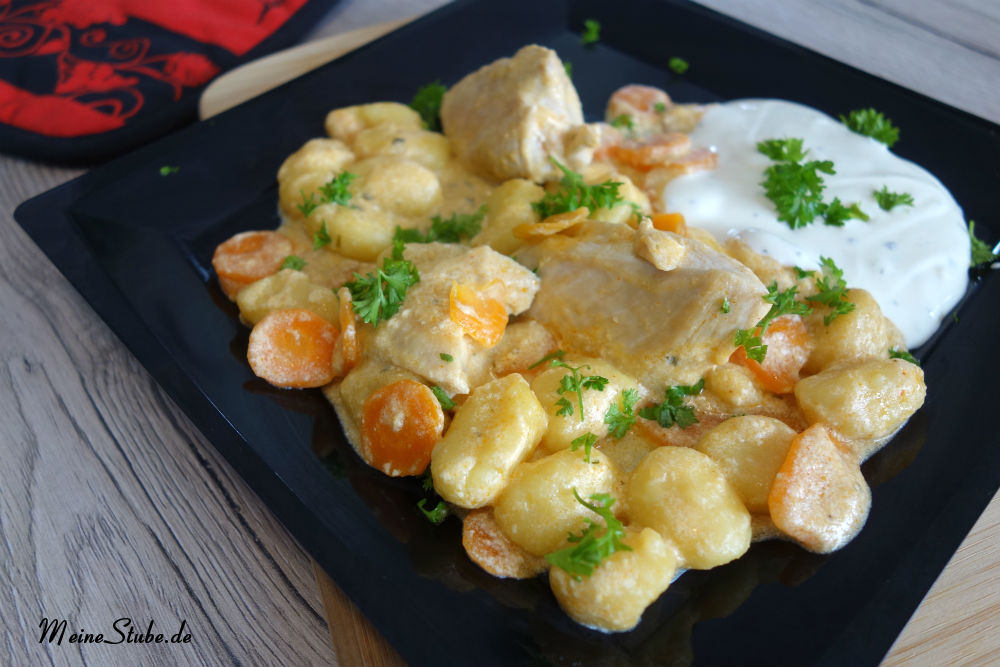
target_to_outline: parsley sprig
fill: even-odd
[[[733,343],[737,347],[744,347],[747,357],[759,363],[763,362],[767,349],[767,345],[763,343],[762,337],[773,320],[781,316],[790,314],[807,315],[812,311],[807,304],[797,300],[797,286],[794,285],[783,291],[778,289],[777,281],[773,281],[767,288],[767,294],[761,297],[767,302],[772,304],[770,309],[760,321],[751,329],[737,329]]]
[[[572,440],[570,444],[570,450],[575,451],[581,447],[584,447],[584,461],[591,464],[591,452],[598,439],[598,436],[590,432],[588,432]]]
[[[440,112],[443,96],[448,90],[438,80],[419,88],[409,104],[411,108],[418,112],[427,128],[432,131],[441,131]]]
[[[817,294],[805,297],[808,302],[826,305],[831,311],[824,316],[824,324],[829,326],[833,320],[854,310],[855,304],[846,300],[847,285],[843,277],[843,272],[831,258],[820,257],[821,274],[817,277],[814,271],[803,271],[796,267],[798,272],[813,275],[816,279]]]
[[[912,354],[905,350],[901,350],[895,347],[891,347],[888,352],[890,358],[896,358],[904,360],[919,366],[920,362]]]
[[[992,248],[986,243],[977,237],[974,231],[975,222],[971,220],[968,223],[968,230],[971,246],[971,254],[970,265],[974,268],[988,265],[1000,260],[1000,254],[994,253]]]
[[[605,414],[604,421],[609,427],[609,434],[618,439],[623,438],[637,419],[634,410],[639,398],[638,390],[629,387],[623,392],[621,408],[616,402],[611,404]]]
[[[684,403],[684,396],[694,396],[700,394],[704,387],[704,380],[703,378],[693,385],[684,385],[668,386],[665,391],[665,398],[663,402],[642,408],[638,414],[643,418],[655,421],[664,428],[669,428],[676,424],[681,428],[686,428],[699,422],[695,416],[693,407]]]
[[[559,408],[556,415],[565,416],[572,416],[574,412],[574,406],[564,394],[576,394],[580,420],[584,422],[583,389],[592,389],[602,392],[609,382],[608,378],[596,375],[581,375],[581,369],[590,368],[588,364],[578,367],[573,367],[559,359],[553,358],[550,362],[551,367],[567,368],[570,372],[562,377],[557,392],[562,397],[555,403]]]
[[[600,39],[600,34],[601,24],[597,20],[591,19],[586,19],[584,22],[584,30],[581,34],[580,41],[581,45],[588,46],[597,43]]]
[[[306,266],[307,262],[298,255],[293,254],[285,257],[281,265],[280,269],[291,269],[301,271]]]
[[[757,144],[757,150],[776,162],[765,170],[765,180],[761,183],[767,196],[775,206],[778,214],[778,220],[785,222],[792,229],[802,228],[811,223],[818,217],[822,217],[826,225],[843,226],[848,219],[868,220],[869,216],[862,211],[857,203],[846,206],[837,198],[828,203],[823,201],[823,192],[826,186],[821,174],[836,175],[833,162],[828,160],[816,160],[804,161],[809,150],[803,148],[803,140],[799,138],[765,139]]]
[[[397,226],[394,235],[394,240],[400,240],[406,243],[429,243],[433,242],[458,243],[464,238],[471,238],[480,232],[486,209],[484,205],[474,213],[470,214],[455,212],[450,218],[442,219],[440,215],[436,215],[431,218],[432,223],[430,228],[425,234],[414,228],[402,228]]]
[[[326,183],[320,186],[318,194],[312,193],[306,194],[303,189],[299,191],[302,198],[302,203],[297,205],[298,210],[306,217],[322,204],[327,203],[342,205],[348,205],[352,196],[348,188],[351,182],[358,177],[354,174],[343,170]]]
[[[847,116],[840,115],[839,118],[852,132],[871,137],[891,148],[899,140],[899,131],[888,118],[873,108],[852,110]]]
[[[608,208],[625,200],[618,192],[623,183],[609,180],[597,185],[586,185],[581,174],[567,168],[553,157],[549,160],[565,174],[560,182],[562,187],[558,191],[546,193],[541,200],[532,204],[532,208],[544,219],[552,215],[587,207],[592,215],[597,209]]]
[[[888,212],[899,205],[914,206],[914,198],[908,193],[897,193],[888,191],[887,185],[883,185],[882,190],[873,192],[873,196],[881,209]]]
[[[554,566],[562,569],[580,581],[582,576],[590,576],[600,563],[617,551],[632,551],[631,547],[621,542],[625,534],[623,525],[610,510],[616,500],[608,494],[599,493],[588,496],[593,503],[585,502],[574,487],[573,492],[578,502],[600,516],[605,522],[603,533],[600,525],[588,517],[584,519],[587,525],[579,535],[570,533],[567,540],[573,545],[546,555],[546,560]]]
[[[377,326],[380,321],[388,319],[398,312],[405,297],[407,289],[419,281],[419,274],[413,263],[403,258],[403,243],[396,242],[391,256],[383,259],[382,267],[363,276],[355,272],[355,280],[345,284],[351,293],[354,310],[364,322]]]
[[[682,75],[686,73],[690,66],[687,60],[680,57],[674,56],[669,59],[668,66],[671,70],[677,74]]]

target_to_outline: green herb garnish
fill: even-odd
[[[317,250],[331,243],[332,240],[327,229],[325,220],[323,221],[319,230],[313,235],[313,249]]]
[[[851,111],[847,116],[839,115],[840,120],[852,131],[862,135],[871,137],[891,148],[899,139],[899,130],[881,113],[872,108]]]
[[[689,67],[689,62],[680,57],[670,57],[668,63],[668,67],[677,74],[682,75],[688,71]]]
[[[419,274],[413,263],[402,258],[402,244],[395,243],[392,257],[383,258],[382,268],[370,273],[363,277],[355,271],[355,280],[345,284],[351,293],[354,310],[364,322],[377,326],[379,322],[390,318],[398,311],[405,297],[407,289],[419,281]]]
[[[623,524],[615,518],[610,509],[616,500],[608,494],[593,494],[589,497],[593,504],[584,501],[574,487],[573,493],[579,503],[599,515],[604,521],[604,531],[596,522],[589,518],[584,518],[587,527],[578,535],[570,534],[567,539],[573,545],[546,555],[546,559],[551,564],[562,569],[573,576],[578,582],[582,576],[590,576],[600,563],[617,551],[631,551],[631,547],[621,542],[625,533]]]
[[[794,285],[783,291],[778,290],[777,281],[773,281],[767,288],[767,294],[761,297],[767,302],[772,304],[771,308],[759,322],[751,329],[737,329],[733,343],[737,347],[744,347],[747,357],[761,363],[766,355],[767,345],[763,343],[762,336],[772,321],[778,317],[789,314],[807,315],[812,311],[807,304],[796,300],[798,286]]]
[[[724,314],[730,313],[731,308],[731,304],[728,297],[724,297],[724,299],[720,307],[720,312]]]
[[[633,388],[627,388],[622,395],[622,404],[620,408],[617,403],[612,403],[606,412],[603,422],[609,425],[609,434],[618,439],[624,437],[636,420],[636,416],[634,412],[635,406],[638,401],[639,397],[638,391]]]
[[[634,131],[634,123],[632,117],[627,114],[621,114],[611,121],[610,126],[621,129],[625,129],[629,132]]]
[[[428,499],[424,498],[417,502],[417,507],[428,520],[435,525],[441,524],[448,515],[449,511],[447,504],[443,500],[439,500],[435,507],[429,510],[424,507]]]
[[[532,204],[532,208],[538,213],[543,220],[549,216],[582,208],[588,208],[591,214],[602,208],[607,208],[624,201],[618,191],[623,183],[609,180],[597,185],[585,185],[582,175],[567,168],[551,156],[550,161],[562,171],[564,175],[560,182],[562,187],[558,191],[548,193],[539,201]]]
[[[306,217],[307,217],[322,203],[315,198],[315,193],[311,193],[307,196],[303,190],[299,190],[302,198],[302,203],[296,205],[299,211]]]
[[[180,168],[179,166],[164,165],[159,168],[159,174],[162,176],[168,176],[179,172]]]
[[[454,361],[454,357],[450,354],[446,353],[440,353],[439,357],[442,360],[449,363]]]
[[[971,246],[971,256],[970,265],[973,267],[990,264],[1000,260],[1000,254],[994,253],[992,248],[986,243],[978,238],[974,231],[975,222],[971,220],[968,223],[968,230]]]
[[[348,189],[349,184],[356,178],[356,175],[346,171],[340,173],[324,185],[320,186],[319,190],[322,202],[343,205],[347,205],[352,196]]]
[[[458,243],[464,238],[471,238],[480,232],[486,209],[484,204],[477,212],[469,214],[455,212],[449,219],[443,219],[438,215],[431,217],[432,225],[426,234],[421,233],[417,228],[401,228],[397,226],[394,235],[394,240],[400,240],[406,243],[429,243],[433,242]]]
[[[638,414],[643,418],[655,421],[662,427],[667,428],[671,427],[675,424],[681,428],[686,428],[698,422],[694,414],[694,407],[684,404],[684,397],[700,394],[704,387],[704,379],[700,379],[695,385],[686,386],[680,385],[667,387],[665,391],[665,398],[663,402],[642,408]]]
[[[584,449],[584,461],[591,464],[591,458],[590,458],[593,447],[597,443],[598,438],[595,434],[588,432],[571,441],[570,451],[575,451],[582,446]]]
[[[411,108],[418,112],[426,127],[432,131],[441,131],[440,112],[443,96],[448,90],[438,80],[419,88],[409,104]]]
[[[576,394],[578,401],[580,420],[584,422],[583,389],[593,389],[602,392],[610,380],[602,376],[592,375],[581,375],[580,371],[588,366],[573,367],[559,359],[551,359],[550,366],[564,368],[571,371],[562,377],[557,392],[561,397],[555,404],[560,407],[556,414],[563,416],[571,416],[574,412],[573,404],[566,398],[565,394]]]
[[[291,269],[301,271],[306,266],[307,262],[299,256],[293,254],[285,257],[281,265],[280,269]]]
[[[600,33],[601,25],[598,21],[591,19],[586,19],[584,22],[584,30],[581,34],[580,43],[586,46],[597,43],[600,39]]]
[[[435,385],[430,387],[432,392],[438,400],[441,406],[444,411],[449,411],[455,408],[455,403],[440,386]]]
[[[898,205],[914,206],[914,198],[908,193],[899,193],[889,192],[886,185],[879,191],[874,191],[873,196],[881,209],[886,211],[890,211]]]
[[[566,352],[560,349],[559,349],[547,354],[527,368],[529,370],[533,369],[547,362],[554,360],[561,360],[565,356]]]
[[[888,353],[890,358],[896,358],[905,360],[918,366],[921,363],[906,350],[900,350],[895,347],[890,348]]]
[[[805,297],[807,302],[824,304],[830,308],[830,312],[824,316],[824,324],[829,326],[832,321],[841,315],[844,315],[853,311],[855,307],[854,303],[847,301],[846,297],[847,285],[843,278],[843,272],[830,258],[820,257],[822,275],[816,278],[817,294]]]

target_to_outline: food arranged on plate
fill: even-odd
[[[251,329],[247,357],[255,374],[280,388],[322,387],[358,456],[389,476],[420,476],[440,499],[419,507],[433,521],[450,512],[462,518],[464,549],[474,562],[497,577],[547,577],[559,605],[577,622],[604,631],[627,631],[684,569],[709,569],[739,558],[755,540],[785,538],[819,554],[839,549],[863,529],[872,497],[859,465],[892,438],[924,401],[923,372],[907,350],[925,341],[964,294],[971,247],[962,212],[934,176],[888,151],[897,129],[874,109],[853,112],[840,123],[814,110],[777,100],[746,100],[717,105],[677,104],[659,88],[629,84],[610,96],[605,122],[587,123],[567,69],[552,50],[530,46],[482,68],[450,87],[428,86],[411,105],[380,101],[331,111],[325,121],[327,137],[312,139],[287,158],[278,171],[281,228],[241,233],[219,246],[213,261],[221,285]]]

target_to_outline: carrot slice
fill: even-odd
[[[337,293],[339,300],[339,321],[341,333],[341,345],[343,360],[343,373],[345,374],[357,365],[361,355],[360,342],[358,336],[357,318],[352,305],[352,298],[350,290],[346,287],[341,287]]]
[[[654,214],[651,218],[654,229],[676,233],[681,235],[685,235],[687,231],[686,221],[682,213],[662,213]]]
[[[801,370],[809,356],[809,336],[806,327],[799,316],[782,316],[772,321],[762,337],[763,343],[767,345],[767,351],[762,363],[748,358],[744,347],[738,347],[731,355],[729,361],[748,368],[762,387],[776,394],[790,394],[799,380]]]
[[[284,309],[271,312],[257,323],[251,331],[247,355],[251,367],[255,374],[275,386],[300,388],[324,386],[334,379],[332,364],[334,348],[339,333],[335,325],[309,310],[303,309]]]
[[[284,235],[271,231],[250,231],[237,234],[218,246],[214,253],[212,263],[218,277],[221,288],[231,300],[235,300],[237,293],[244,287],[260,279],[276,273],[280,268],[285,258],[292,253],[293,243]]]
[[[453,282],[449,296],[450,318],[463,329],[465,334],[487,347],[492,347],[498,343],[505,330],[508,319],[508,314],[504,305],[496,299],[483,295],[473,288]]]
[[[444,414],[439,401],[430,388],[413,380],[403,379],[385,386],[377,390],[368,397],[363,405],[361,423],[361,455],[368,464],[391,476],[421,475],[429,464],[433,447],[441,438],[444,425]]]
[[[683,133],[673,132],[654,136],[642,141],[627,140],[618,145],[610,148],[609,152],[612,157],[640,171],[648,171],[655,167],[667,164],[674,160],[684,157],[691,149],[691,142],[689,137]]]

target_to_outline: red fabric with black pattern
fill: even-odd
[[[333,5],[335,0],[0,0],[0,151],[29,157],[68,162],[94,162],[133,148],[194,119],[198,94],[211,79],[231,67],[294,43]]]

